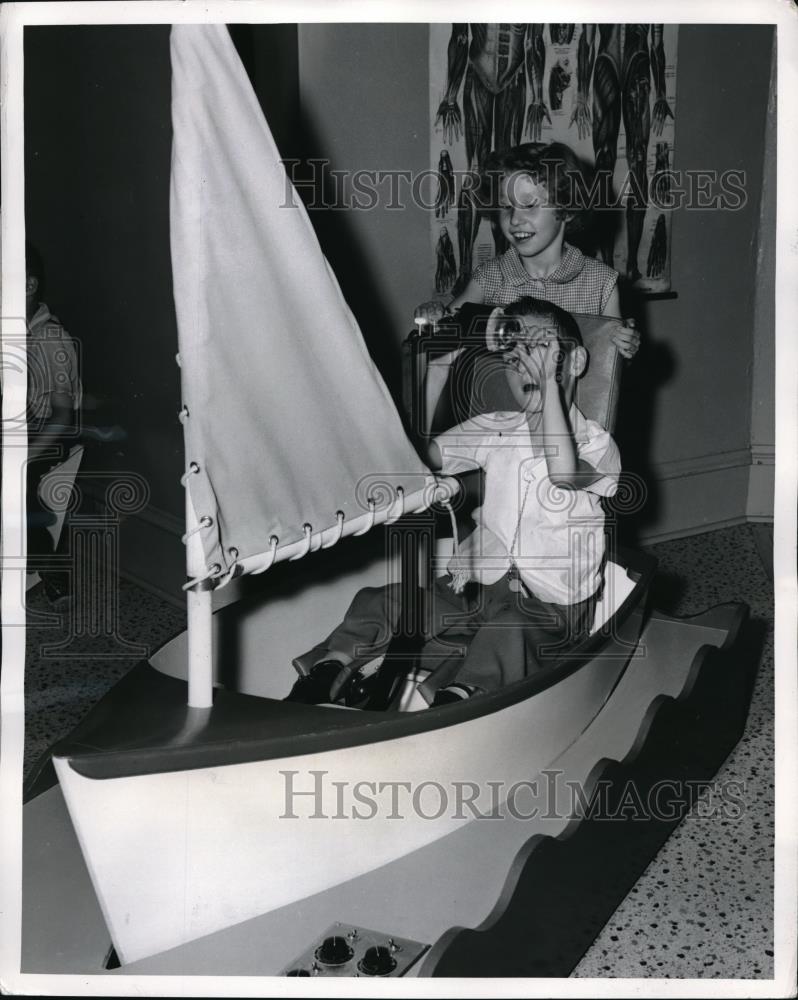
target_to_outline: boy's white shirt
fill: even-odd
[[[484,504],[472,513],[478,527],[459,546],[448,566],[452,573],[464,573],[481,584],[492,584],[501,578],[514,562],[527,589],[544,603],[573,604],[591,597],[601,584],[605,546],[604,533],[605,516],[598,498],[615,494],[621,469],[619,451],[609,432],[572,406],[569,414],[578,456],[600,473],[602,477],[584,489],[555,488],[548,480],[548,470],[543,448],[532,441],[525,414],[518,412],[497,412],[476,416],[436,437],[445,475],[482,467],[485,471]]]

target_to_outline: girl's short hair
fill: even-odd
[[[507,149],[494,151],[487,157],[479,186],[479,198],[481,206],[488,211],[498,211],[501,179],[511,174],[520,173],[530,176],[534,182],[545,186],[554,205],[566,219],[566,234],[571,235],[585,228],[589,222],[590,200],[593,178],[591,169],[580,160],[569,146],[560,142],[543,143],[529,142]]]

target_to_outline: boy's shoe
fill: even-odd
[[[460,702],[480,693],[480,688],[458,683],[455,683],[442,688],[437,691],[431,706],[433,708]]]
[[[339,660],[324,660],[315,664],[308,674],[301,676],[295,683],[290,693],[284,700],[297,703],[312,704],[331,703],[343,695],[351,684],[358,669],[354,664],[343,665]]]

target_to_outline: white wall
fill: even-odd
[[[747,199],[737,211],[681,209],[674,214],[671,281],[677,298],[642,303],[645,348],[625,373],[618,434],[627,468],[639,473],[649,484],[649,498],[635,528],[642,540],[669,538],[744,520],[752,512],[748,491],[769,469],[752,463],[772,461],[773,285],[773,187],[763,175],[764,159],[775,160],[765,140],[769,86],[772,31],[768,26],[687,25],[679,33],[675,167],[681,170],[745,171]],[[315,151],[323,150],[336,168],[428,169],[431,163],[426,136],[429,114],[428,34],[426,25],[302,25],[299,34],[300,102],[316,134]],[[350,213],[349,235],[368,263],[364,272],[386,309],[380,326],[396,348],[408,329],[412,306],[430,296],[434,264],[430,248],[428,211],[412,207],[394,213],[381,205],[367,213]],[[369,316],[346,286],[347,262],[343,259],[344,284],[368,337]],[[768,493],[758,487],[751,496],[761,517],[769,508]],[[333,234],[325,248],[334,257],[337,245]]]
[[[429,170],[428,122],[428,26],[423,24],[302,24],[298,33],[300,102],[305,143],[304,155],[328,158],[331,168],[351,174],[358,170],[406,172],[415,177]],[[324,249],[362,329],[372,355],[396,396],[400,387],[399,345],[413,326],[413,306],[430,297],[429,278],[433,267],[429,245],[428,212],[411,202],[404,182],[397,182],[402,207],[390,208],[390,181],[379,184],[380,204],[369,210],[310,212]]]

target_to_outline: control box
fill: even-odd
[[[322,936],[282,970],[280,975],[289,976],[384,977],[398,977],[404,975],[430,946],[419,942],[350,924],[337,922],[327,929]]]

